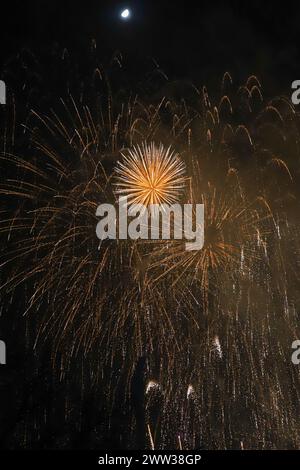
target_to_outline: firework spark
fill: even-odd
[[[44,337],[51,342],[53,376],[66,381],[72,374],[83,396],[93,386],[98,389],[95,398],[111,411],[118,401],[123,408],[130,389],[135,396],[135,405],[141,416],[141,433],[148,433],[148,446],[158,448],[200,448],[272,447],[299,446],[299,373],[287,366],[286,357],[291,336],[299,338],[299,221],[288,212],[298,208],[296,189],[290,183],[298,175],[293,166],[298,150],[299,135],[296,116],[283,99],[276,100],[262,112],[261,84],[253,76],[235,94],[230,75],[225,73],[223,84],[225,95],[215,106],[206,89],[197,94],[193,108],[171,100],[148,106],[137,100],[112,104],[112,97],[100,100],[83,98],[53,115],[36,113],[25,119],[25,128],[13,123],[19,122],[9,116],[7,130],[0,135],[2,171],[0,189],[3,205],[0,227],[2,250],[0,259],[2,271],[0,288],[7,312],[16,312],[18,326],[20,311],[28,324],[28,348],[43,348]],[[205,246],[200,252],[188,253],[180,241],[130,243],[108,240],[99,245],[95,235],[95,209],[102,201],[115,203],[115,192],[128,197],[131,203],[173,203],[181,196],[187,202],[205,204]],[[41,425],[40,407],[35,407],[24,425],[24,435],[34,438]],[[71,382],[66,397],[66,423],[84,422],[86,413],[76,416]],[[138,429],[134,418],[129,418],[124,438],[127,443]],[[50,426],[55,412],[46,405],[42,418]],[[183,161],[171,148],[145,142],[165,141],[177,149]],[[185,167],[193,177],[185,191]],[[113,174],[114,163],[121,153],[124,157]],[[140,358],[145,358],[145,369],[138,367]],[[100,104],[98,110],[89,107],[88,102]],[[101,86],[101,74],[96,72],[97,82]],[[113,421],[108,417],[107,430]]]
[[[176,201],[183,190],[186,179],[184,175],[185,171],[185,165],[179,158],[178,154],[171,150],[171,147],[165,148],[161,143],[158,147],[153,142],[148,145],[144,143],[129,150],[128,155],[122,153],[123,157],[123,161],[119,162],[116,172],[117,176],[117,194],[127,196],[129,204],[142,204],[146,206],[153,204],[171,204]]]

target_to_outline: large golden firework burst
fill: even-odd
[[[135,436],[147,429],[152,448],[184,448],[239,448],[300,447],[300,437],[298,421],[300,397],[298,368],[287,368],[286,352],[290,350],[291,337],[299,338],[299,267],[300,253],[298,184],[290,185],[291,175],[298,182],[299,117],[286,100],[276,98],[265,107],[258,79],[251,77],[235,91],[230,74],[225,74],[222,84],[223,97],[215,101],[204,86],[189,107],[184,100],[147,106],[138,100],[116,101],[113,107],[111,95],[101,101],[93,95],[78,102],[68,98],[58,114],[34,114],[25,120],[27,127],[16,125],[14,108],[4,108],[10,113],[0,134],[1,164],[0,193],[2,202],[0,227],[1,243],[1,316],[15,324],[11,334],[23,335],[21,316],[26,313],[26,355],[34,360],[33,349],[42,353],[32,380],[41,382],[50,346],[54,380],[47,378],[31,399],[34,406],[44,390],[54,390],[56,399],[64,389],[65,406],[51,407],[42,402],[16,427],[25,447],[36,441],[36,434],[47,435],[55,417],[71,430],[75,421],[82,430],[90,423],[90,414],[79,411],[95,396],[97,408],[105,410],[103,433],[113,433],[114,413],[120,409],[124,420],[119,441],[133,448]],[[111,185],[114,162],[123,147],[132,149],[119,166],[116,183],[119,194],[126,194],[135,202],[174,202],[184,186],[184,167],[170,150],[149,145],[133,148],[134,142],[162,139],[178,149],[192,176],[183,198],[188,203],[203,203],[205,207],[205,243],[202,251],[186,251],[184,240],[168,240],[140,242],[107,240],[100,244],[95,235],[96,209],[101,202],[114,202],[115,196]],[[129,396],[138,415],[145,415],[141,428],[127,406],[128,401]],[[144,185],[151,175],[151,162],[155,176],[155,190]],[[79,394],[82,406],[77,414]],[[42,432],[41,423],[48,427]]]
[[[153,142],[149,144],[144,143],[140,146],[136,146],[129,150],[128,154],[122,153],[123,160],[119,162],[116,169],[117,179],[117,188],[116,193],[123,196],[127,196],[129,204],[143,204],[147,206],[151,204],[170,204],[176,201],[184,188],[185,179],[185,165],[180,159],[178,154],[173,151],[171,147],[165,148],[162,143],[158,146]]]

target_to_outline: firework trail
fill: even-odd
[[[108,416],[105,430],[112,427],[114,407],[120,402],[128,410],[133,395],[147,446],[151,448],[241,448],[273,448],[299,447],[299,373],[289,362],[290,344],[299,334],[299,224],[296,217],[299,156],[298,115],[283,96],[265,104],[260,83],[254,75],[236,89],[228,72],[223,76],[221,95],[211,98],[206,87],[192,90],[191,100],[166,98],[152,104],[146,104],[136,96],[121,97],[111,89],[107,74],[98,64],[93,70],[92,85],[85,85],[78,100],[69,95],[53,111],[32,110],[33,94],[28,93],[22,127],[12,111],[4,123],[1,144],[3,169],[0,190],[3,207],[0,228],[3,249],[1,256],[3,308],[6,312],[19,301],[19,311],[26,317],[28,350],[33,343],[36,351],[43,351],[43,341],[49,347],[53,374],[70,387],[65,401],[64,418],[69,426],[74,420],[81,424],[85,417],[75,415],[69,371],[78,378],[82,397],[91,389],[100,395]],[[126,194],[132,202],[150,203],[182,201],[205,204],[205,246],[198,252],[187,252],[180,241],[99,241],[96,237],[96,208],[103,202],[114,204],[118,195]],[[44,418],[35,410],[31,422],[24,423],[23,435],[31,435],[31,441],[43,421],[51,422],[51,411],[44,409]],[[130,412],[123,435],[128,435],[126,444],[129,448],[135,440],[136,421]],[[68,54],[65,50],[61,60],[71,76]],[[138,384],[139,393],[133,393],[133,382]],[[142,357],[145,368],[136,367]]]

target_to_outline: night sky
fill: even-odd
[[[181,78],[213,84],[227,69],[241,80],[252,73],[262,77],[269,93],[285,91],[290,87],[290,82],[297,78],[300,57],[298,44],[300,23],[300,3],[288,1],[276,3],[272,1],[207,1],[195,2],[132,0],[127,2],[95,0],[81,1],[57,0],[47,1],[33,0],[21,2],[13,0],[8,3],[8,9],[1,23],[1,61],[7,59],[10,55],[26,45],[35,50],[43,49],[55,42],[67,47],[80,58],[86,44],[93,38],[97,39],[98,48],[103,59],[110,57],[114,51],[120,50],[124,56],[132,59],[138,69],[142,61],[155,59],[170,78]],[[120,12],[127,7],[133,11],[130,21],[120,21]]]
[[[1,15],[0,79],[7,85],[7,102],[0,106],[0,248],[0,339],[7,343],[8,362],[0,371],[0,449],[144,449],[153,448],[151,430],[159,448],[181,448],[180,435],[185,449],[300,449],[300,368],[290,360],[292,342],[300,337],[300,222],[300,106],[290,104],[292,82],[300,79],[300,1],[199,0],[195,1],[149,0],[110,1],[106,0],[9,0]],[[153,172],[153,162],[143,156],[154,153],[176,179],[159,175],[157,186],[178,189],[179,170],[167,156],[173,147],[186,169],[190,199],[205,205],[205,254],[188,258],[180,244],[115,242],[96,238],[95,208],[101,203],[115,203],[115,186],[124,184],[116,169],[120,162],[134,193]],[[136,166],[128,164],[127,152],[135,149]],[[126,7],[132,14],[126,21],[120,17]]]

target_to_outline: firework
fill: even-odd
[[[184,184],[186,180],[184,176],[185,170],[185,165],[179,158],[178,154],[171,150],[171,147],[165,148],[161,143],[158,147],[154,142],[148,145],[144,143],[129,150],[128,155],[122,153],[123,157],[123,161],[119,162],[116,172],[117,176],[117,194],[127,196],[129,204],[142,204],[146,206],[153,204],[171,204],[177,201],[184,188]]]
[[[113,429],[113,410],[135,409],[136,417],[129,416],[122,436],[129,448],[137,433],[144,434],[146,445],[152,448],[240,448],[299,447],[299,374],[286,365],[286,353],[290,348],[289,339],[299,337],[299,224],[295,216],[297,205],[295,158],[299,139],[296,114],[282,97],[264,105],[260,82],[254,76],[235,91],[230,74],[225,74],[222,84],[224,96],[214,102],[206,88],[193,90],[193,104],[164,99],[149,106],[137,98],[116,99],[98,67],[94,74],[98,92],[87,97],[87,86],[78,101],[70,97],[62,101],[62,108],[52,113],[31,112],[20,132],[17,118],[9,116],[1,142],[3,171],[0,186],[3,208],[0,230],[3,249],[1,254],[3,311],[17,310],[16,326],[20,321],[20,311],[26,322],[26,346],[29,351],[50,351],[54,388],[59,380],[66,384],[65,419],[67,425],[80,427],[89,421],[81,410],[76,416],[72,386],[76,386],[80,396],[94,396],[107,412],[105,430]],[[188,253],[180,240],[164,241],[96,240],[96,208],[103,202],[115,203],[116,195],[127,195],[130,204],[201,203],[205,205],[205,241],[203,250]],[[50,426],[56,412],[46,407],[41,414],[38,407],[32,411],[32,423],[25,422],[23,433],[32,437],[44,421]]]

